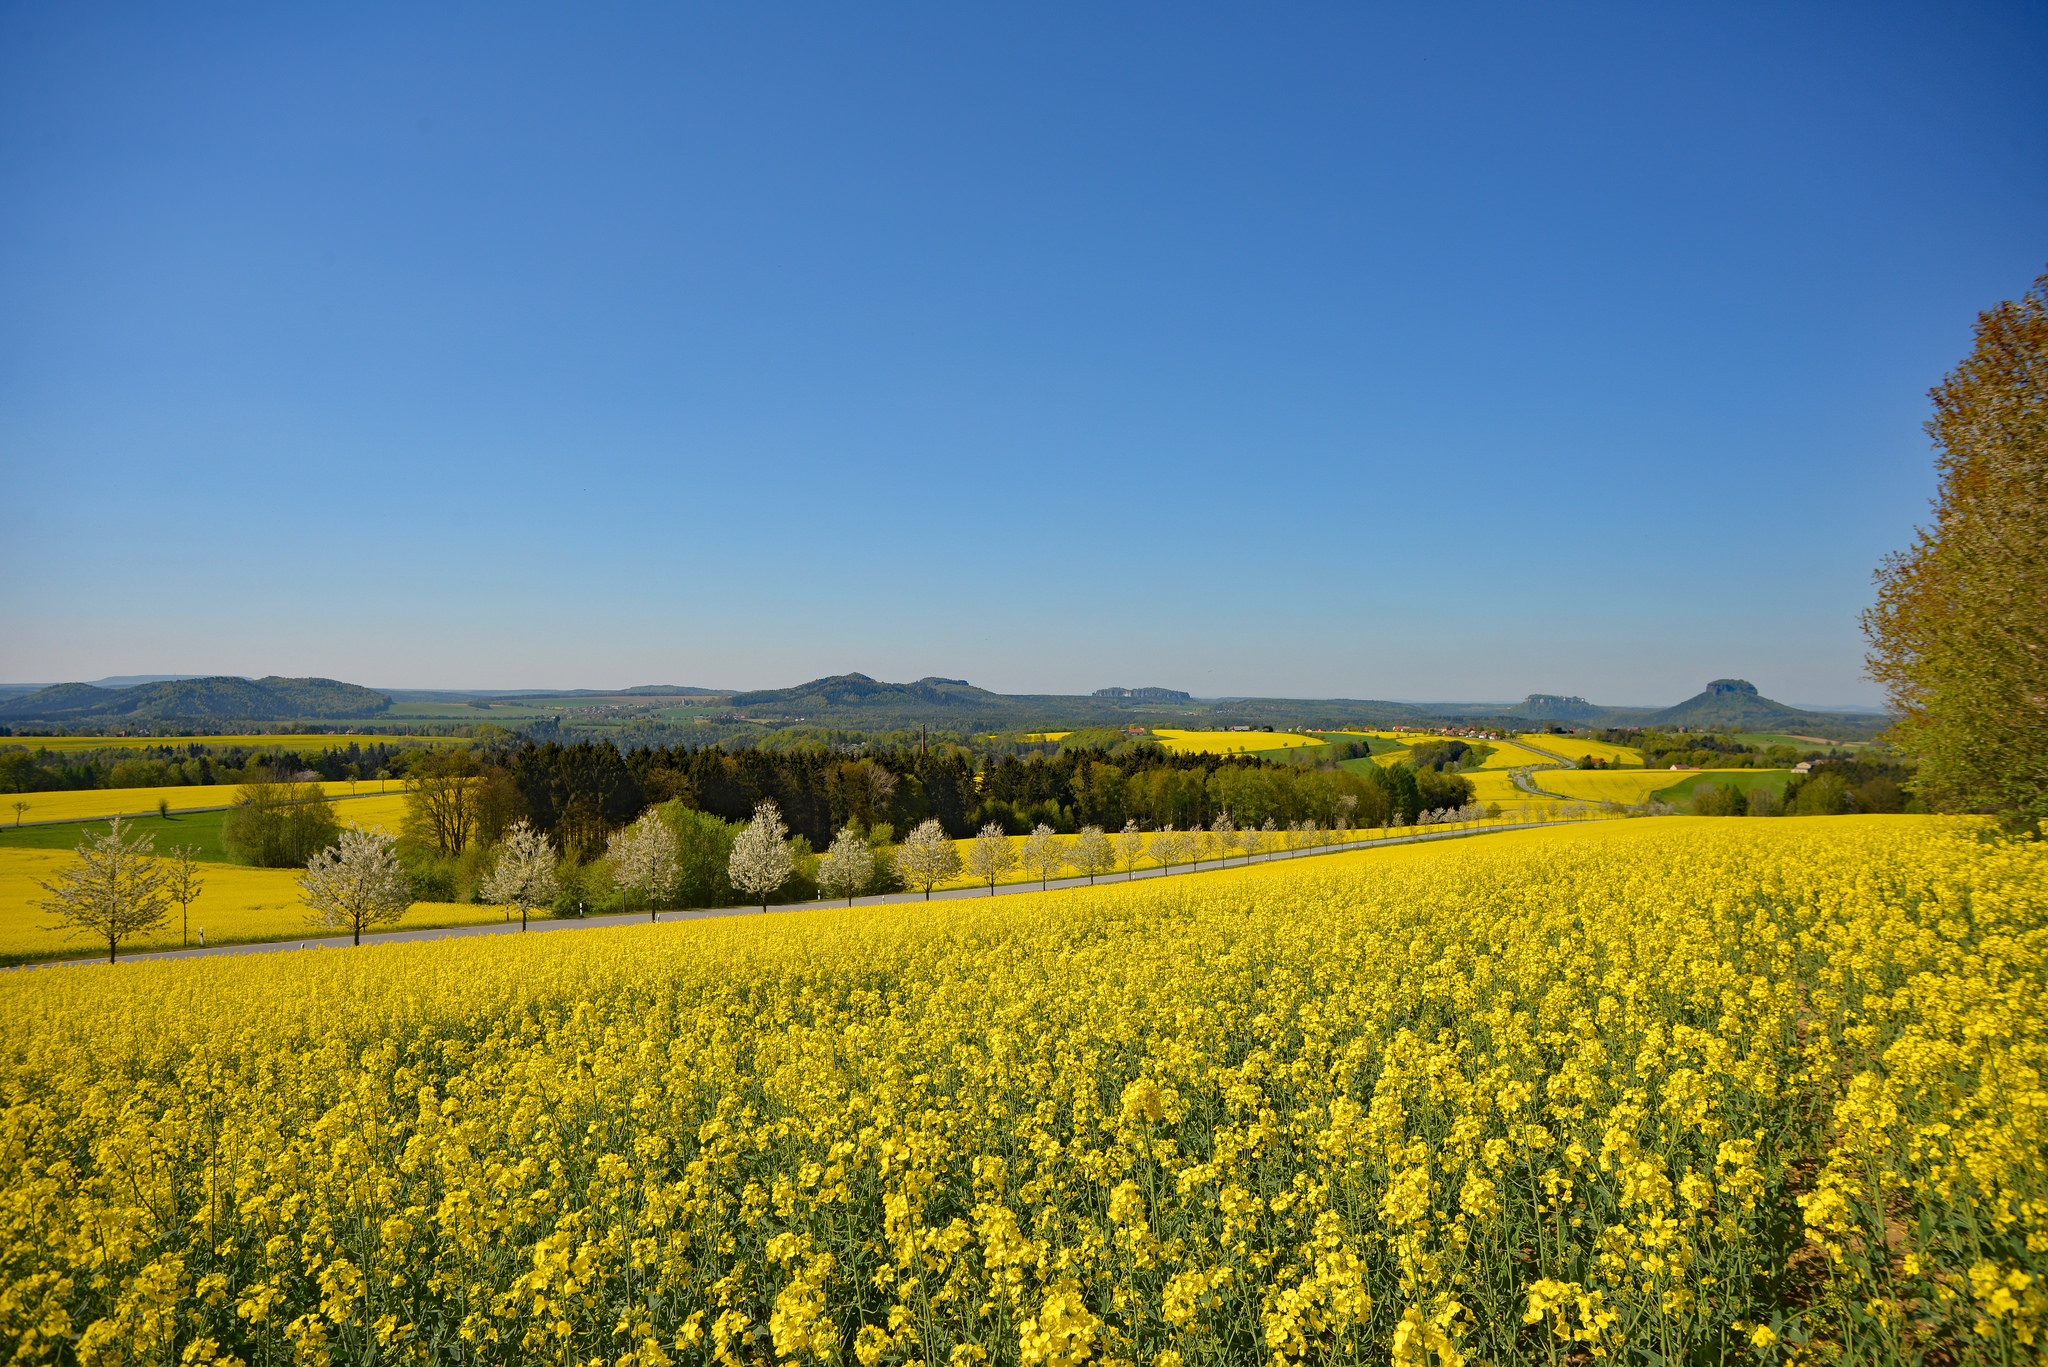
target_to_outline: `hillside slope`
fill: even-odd
[[[142,684],[125,688],[105,689],[77,683],[60,684],[0,702],[0,719],[11,721],[81,722],[91,720],[147,720],[168,719],[277,721],[307,718],[357,718],[373,716],[388,708],[392,699],[381,692],[331,679],[267,677],[255,680],[223,676]]]
[[[1840,724],[1844,719],[1805,712],[1761,696],[1753,683],[1738,679],[1721,679],[1710,682],[1701,693],[1669,708],[1651,714],[1640,724],[1726,731],[1758,731],[1781,730],[1788,725]]]

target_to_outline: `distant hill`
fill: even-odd
[[[1523,702],[1507,709],[1508,715],[1539,720],[1568,721],[1582,721],[1600,717],[1612,710],[1590,703],[1582,697],[1567,695],[1529,694]]]
[[[360,686],[322,678],[291,679],[272,676],[255,680],[223,676],[148,683],[112,689],[79,683],[58,684],[33,693],[0,699],[0,720],[63,723],[96,721],[189,719],[198,720],[277,721],[313,718],[357,718],[373,716],[390,707],[390,696]]]
[[[1738,679],[1721,679],[1710,682],[1702,692],[1672,707],[1650,714],[1642,725],[1735,731],[1781,731],[1786,725],[1840,723],[1841,717],[1803,711],[1761,696],[1753,683]]]
[[[851,673],[819,679],[787,689],[744,692],[731,695],[730,705],[736,709],[759,710],[806,716],[838,712],[847,709],[886,711],[908,709],[924,715],[942,714],[966,719],[976,713],[1008,712],[1015,700],[975,687],[963,680],[928,677],[906,684],[880,682],[863,674]]]

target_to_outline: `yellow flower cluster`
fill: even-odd
[[[840,1364],[844,1367],[1190,1367],[1355,1360],[1448,1366],[1602,1358],[2033,1361],[2048,1334],[2048,1091],[2048,857],[1930,817],[1600,823],[1270,868],[1051,894],[605,931],[7,975],[0,1066],[0,1341],[18,1362]]]

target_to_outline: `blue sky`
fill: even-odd
[[[0,462],[8,493],[0,678],[43,681],[145,672],[314,673],[385,686],[782,685],[826,673],[941,674],[1019,693],[1158,683],[1213,694],[1489,699],[1560,690],[1614,703],[1671,702],[1726,674],[1796,703],[1874,702],[1855,622],[1879,556],[1906,543],[1933,490],[1924,392],[1965,353],[1975,312],[2021,293],[2048,261],[2048,11],[2037,5],[1643,6],[493,6],[0,6]]]

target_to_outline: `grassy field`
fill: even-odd
[[[1675,775],[1669,770],[1637,770],[1594,771],[1566,770],[1545,770],[1532,775],[1534,782],[1543,789],[1576,799],[1632,805],[1642,802],[1679,779],[1696,777],[1682,773]],[[1697,776],[1767,772],[1750,770],[1702,771]]]
[[[448,1354],[487,1362],[984,1364],[988,1367],[1270,1367],[1339,1362],[1546,1367],[1559,1363],[2028,1362],[2048,1325],[2048,1107],[2037,1099],[2048,1027],[2048,851],[1927,817],[1625,821],[1044,896],[0,976],[0,1080],[9,1099],[0,1201],[11,1214],[0,1329],[21,1361],[390,1361]]]
[[[203,811],[160,817],[153,812],[124,821],[124,829],[145,832],[153,837],[157,851],[165,851],[175,846],[196,848],[197,858],[210,862],[227,862],[229,858],[222,843],[222,828],[226,812]],[[78,822],[0,827],[0,852],[25,849],[72,850],[90,837],[105,833],[109,824],[105,821]]]
[[[1872,741],[1828,741],[1820,738],[1779,733],[1741,733],[1730,737],[1738,742],[1762,748],[1777,745],[1789,746],[1801,751],[1840,749],[1852,755],[1871,746]]]
[[[1696,787],[1703,783],[1711,783],[1720,788],[1732,787],[1746,793],[1756,788],[1768,788],[1781,794],[1793,775],[1791,770],[1738,770],[1706,770],[1695,774],[1682,774],[1671,776],[1681,780],[1653,793],[1658,800],[1673,803],[1690,800]]]
[[[1177,754],[1200,753],[1224,755],[1265,752],[1276,753],[1300,747],[1323,745],[1319,737],[1290,733],[1199,731],[1155,728],[1151,733],[1165,749]]]
[[[143,736],[66,736],[60,737],[28,736],[0,737],[0,750],[15,744],[31,751],[46,749],[56,753],[110,749],[177,748],[197,744],[220,748],[235,746],[269,751],[286,750],[298,753],[348,748],[352,744],[394,743],[403,746],[470,744],[461,739],[354,734],[300,734],[292,733],[157,737]]]
[[[17,801],[28,805],[18,816],[24,822],[89,820],[156,812],[160,799],[174,812],[234,805],[241,787],[237,784],[177,785],[146,788],[69,790],[0,795],[0,822],[14,826]],[[346,781],[322,782],[319,786],[330,800],[359,803],[379,798],[400,799],[404,783],[394,780],[381,783],[372,779],[352,784]],[[348,808],[358,813],[370,810],[362,807]]]

